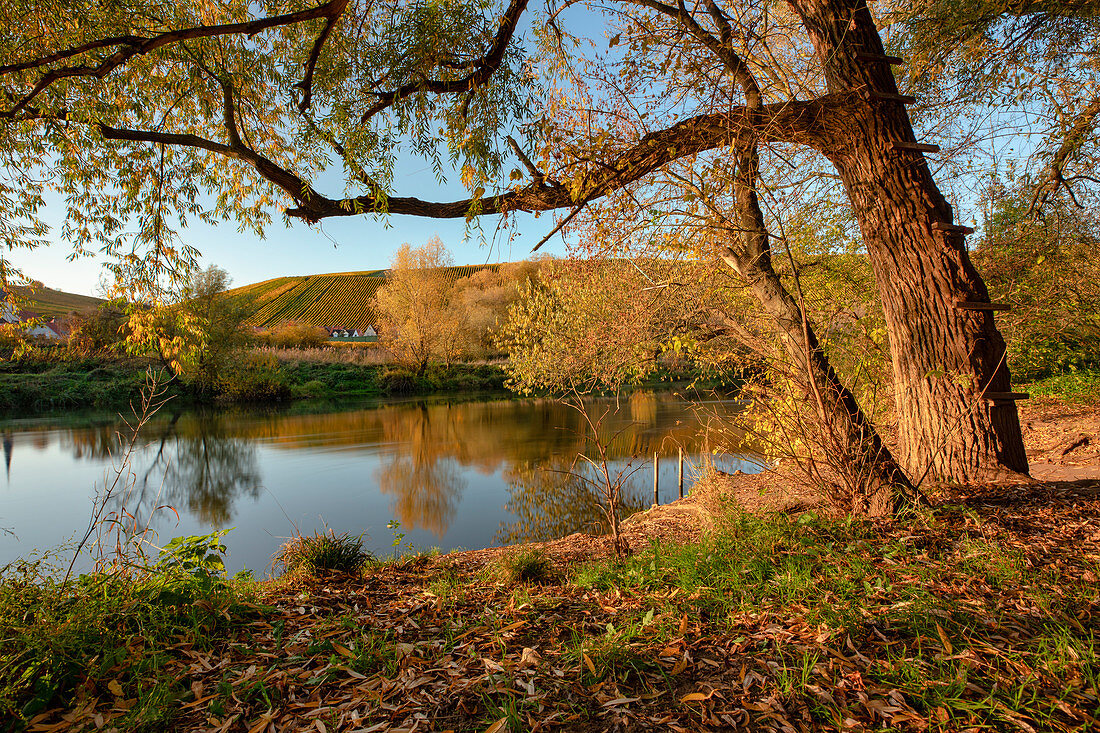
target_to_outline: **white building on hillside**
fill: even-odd
[[[19,324],[24,324],[24,331],[30,336],[51,339],[58,339],[62,337],[60,324],[53,318],[35,323],[31,323],[39,318],[37,314],[27,311],[16,311],[9,301],[0,300],[0,323]],[[0,297],[3,297],[3,291],[0,291]]]

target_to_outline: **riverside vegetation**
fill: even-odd
[[[283,562],[298,570],[269,582],[224,576],[216,537],[197,538],[150,564],[59,584],[36,563],[9,567],[0,586],[0,710],[8,730],[151,730],[382,729],[430,721],[433,728],[472,731],[647,729],[865,730],[1084,730],[1097,723],[1100,656],[1095,637],[1098,605],[1096,541],[1089,537],[1100,517],[1098,496],[1052,485],[1008,506],[1001,492],[956,494],[940,508],[882,522],[836,520],[811,512],[756,517],[726,508],[711,531],[687,543],[637,535],[632,557],[560,564],[539,548],[509,551],[490,563],[418,554],[378,561],[356,552],[354,537],[323,536],[282,552]],[[325,568],[325,557],[338,559],[341,569]]]

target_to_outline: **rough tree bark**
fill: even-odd
[[[992,311],[962,307],[958,304],[989,303],[988,291],[965,250],[965,229],[954,224],[952,210],[935,183],[917,141],[870,12],[861,0],[795,0],[792,4],[802,18],[824,68],[830,93],[857,93],[864,99],[849,122],[846,144],[823,151],[839,172],[858,220],[883,303],[890,341],[902,464],[912,477],[932,476],[966,483],[1010,471],[1026,473],[1028,468],[1016,406],[1010,395],[1010,373],[1004,360],[1005,344],[994,322]]]

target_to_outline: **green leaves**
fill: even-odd
[[[226,574],[224,559],[227,547],[221,540],[232,528],[226,528],[204,535],[197,535],[178,537],[171,540],[162,548],[158,559],[152,568],[156,571],[166,573],[179,573],[205,579],[224,578]]]
[[[524,71],[521,46],[508,46],[494,74],[458,95],[448,90],[483,62],[500,27],[502,9],[498,4],[461,0],[409,4],[394,1],[347,6],[333,24],[313,66],[313,46],[329,19],[308,11],[324,6],[280,1],[263,6],[236,0],[193,5],[148,0],[136,5],[18,1],[1,16],[0,57],[7,66],[0,67],[0,112],[9,111],[53,71],[97,66],[121,53],[127,60],[103,76],[64,76],[43,87],[19,121],[0,118],[0,146],[7,152],[5,176],[0,179],[0,235],[7,246],[37,246],[47,233],[40,216],[46,191],[63,197],[67,209],[60,237],[79,251],[101,250],[114,260],[117,279],[140,295],[159,294],[179,285],[197,261],[198,252],[175,234],[195,220],[211,224],[229,221],[262,236],[274,209],[308,207],[317,195],[310,186],[325,170],[342,169],[348,192],[331,198],[347,202],[347,210],[384,212],[398,153],[422,156],[441,178],[453,164],[470,168],[483,196],[486,183],[499,175],[503,160],[496,133],[529,108],[533,81]],[[310,19],[278,26],[210,34],[206,31],[220,24],[247,24],[298,11]],[[149,39],[177,29],[204,31],[140,50],[126,38]],[[307,63],[313,71],[309,78],[310,106],[300,114]],[[389,102],[364,120],[364,114],[379,98]]]

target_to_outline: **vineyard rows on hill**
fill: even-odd
[[[362,329],[377,324],[372,301],[375,294],[386,280],[387,270],[370,271],[304,276],[280,277],[227,291],[227,296],[250,311],[247,321],[250,325],[262,328],[270,328],[291,320],[299,321],[318,326]],[[497,269],[499,265],[468,265],[444,268],[446,280],[451,283],[485,269]]]

